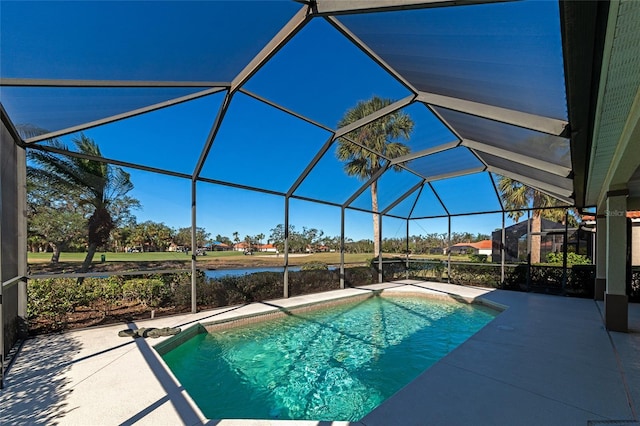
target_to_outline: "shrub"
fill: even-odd
[[[475,263],[486,263],[488,259],[488,255],[486,254],[470,254],[469,257],[470,262]]]
[[[329,269],[327,264],[322,262],[316,261],[317,262],[312,262],[306,263],[301,266],[301,271],[303,271],[324,270],[325,271]]]
[[[27,312],[28,319],[41,318],[51,320],[55,323],[54,328],[63,327],[66,314],[73,311],[76,303],[76,297],[75,292],[78,286],[76,279],[66,278],[52,278],[48,279],[37,279],[29,280],[27,288],[28,299]]]
[[[355,287],[365,285],[369,285],[377,281],[377,270],[371,267],[367,266],[362,266],[356,267],[345,268],[344,272],[345,278],[345,286],[351,287]]]
[[[104,279],[96,279],[94,290],[94,297],[91,302],[95,302],[99,298],[104,304],[104,313],[108,314],[115,304],[116,306],[123,298],[123,278],[116,276],[112,276]]]
[[[592,263],[586,256],[582,255],[572,252],[567,252],[567,265],[587,265]],[[555,264],[563,264],[563,253],[559,252],[552,252],[547,254],[547,262]]]
[[[427,260],[425,261],[414,261],[410,262],[409,267],[409,277],[412,278],[424,279],[428,278],[432,279],[441,280],[445,269],[445,263],[440,260]]]
[[[130,300],[136,300],[145,306],[150,307],[157,307],[170,298],[171,292],[169,287],[161,279],[155,278],[148,279],[144,278],[134,278],[126,281],[122,287],[124,297]]]
[[[450,281],[455,284],[470,285],[476,285],[494,287],[498,287],[500,283],[501,273],[499,267],[492,266],[489,264],[485,265],[478,265],[459,263],[451,265],[451,272]]]

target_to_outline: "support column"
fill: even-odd
[[[191,313],[197,313],[197,269],[196,260],[197,238],[196,206],[196,194],[197,190],[196,188],[197,184],[196,180],[192,180],[191,197],[192,204],[191,215],[191,247],[192,251],[191,256]]]
[[[343,289],[345,288],[345,268],[344,264],[345,250],[345,209],[342,205],[341,212],[341,227],[340,250],[340,288]]]
[[[451,283],[451,216],[449,215],[447,216],[448,220],[448,224],[447,241],[448,248],[447,267],[447,283]]]
[[[606,216],[602,214],[598,214],[596,217],[596,240],[595,255],[596,273],[594,295],[594,300],[604,301],[606,285],[607,245],[607,227]]]
[[[506,242],[505,219],[505,212],[503,209],[502,214],[502,221],[501,236],[500,251],[501,273],[501,279],[500,288],[504,288],[505,280],[505,254]]]
[[[284,248],[284,266],[283,289],[283,297],[288,299],[289,295],[289,282],[288,278],[289,270],[289,210],[289,198],[287,195],[285,198],[285,212],[284,225],[285,229]]]
[[[627,222],[626,215],[628,191],[611,191],[607,193],[606,225],[607,230],[606,253],[606,281],[605,304],[605,325],[608,330],[624,332],[628,331],[628,297],[626,293],[627,236]]]
[[[406,254],[405,275],[405,279],[408,279],[409,277],[410,262],[409,257],[410,246],[409,243],[409,231],[410,233],[409,226],[409,219],[406,219]]]
[[[19,338],[26,338],[28,333],[27,318],[27,283],[28,263],[27,254],[28,250],[27,243],[27,191],[26,152],[24,148],[17,147],[16,155],[17,169],[17,181],[18,185],[17,198],[17,206],[18,210],[17,214],[18,226],[17,232],[18,236],[18,246],[17,250],[18,256],[18,276],[24,277],[18,282],[18,307],[17,311],[19,324],[18,334]]]
[[[379,249],[378,258],[378,266],[379,264],[378,273],[378,282],[383,284],[383,261],[382,238],[382,215],[378,214],[379,233],[378,231],[378,245]]]

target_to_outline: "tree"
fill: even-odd
[[[129,239],[133,246],[140,246],[143,252],[164,251],[166,250],[173,238],[173,230],[164,224],[151,221],[147,221],[135,225],[132,230]]]
[[[28,173],[31,177],[43,181],[48,181],[52,187],[59,191],[70,191],[77,195],[77,201],[80,206],[85,206],[90,209],[91,213],[87,223],[88,239],[88,251],[81,268],[83,272],[88,270],[97,248],[107,243],[111,232],[115,226],[111,210],[112,205],[118,200],[122,199],[133,187],[129,174],[121,168],[100,161],[61,155],[45,151],[33,150],[29,152],[29,158],[37,167],[28,167]],[[93,140],[82,134],[72,141],[79,153],[96,157],[102,157],[99,147]],[[50,140],[49,145],[54,148],[69,151],[68,146],[57,140]]]
[[[216,237],[216,241],[221,242],[219,243],[225,244],[232,247],[233,243],[229,237],[223,236],[221,234],[217,234]]]
[[[31,243],[37,242],[40,246],[47,246],[51,248],[53,253],[51,259],[52,264],[58,262],[61,251],[68,249],[72,244],[78,246],[83,243],[84,229],[86,229],[86,221],[83,209],[75,204],[73,192],[65,192],[61,193],[51,188],[48,181],[44,181],[29,174],[27,178],[27,198],[28,238]]]
[[[338,159],[344,163],[344,170],[347,175],[356,177],[363,181],[372,177],[383,167],[384,159],[380,154],[388,158],[393,158],[405,155],[410,152],[410,148],[398,140],[408,140],[415,124],[407,114],[400,111],[396,111],[348,133],[346,138],[339,138],[336,154]],[[391,104],[392,100],[374,97],[366,101],[360,101],[357,105],[346,112],[338,124],[340,128],[355,122]],[[371,185],[374,239],[374,255],[378,255],[380,251],[379,242],[380,227],[378,214],[378,188],[376,180]],[[397,165],[392,168],[398,172],[401,168]],[[352,139],[355,143],[348,141]]]
[[[255,236],[256,241],[259,243],[261,251],[263,248],[263,243],[262,243],[265,237],[265,235],[264,233],[260,233]]]
[[[554,198],[512,179],[500,176],[498,180],[498,188],[506,210],[517,209],[525,209],[531,206],[533,210],[531,225],[531,256],[530,260],[531,264],[540,262],[541,237],[540,234],[542,216],[552,220],[559,218],[559,213],[564,221],[564,209],[540,210],[543,208],[553,207],[558,205],[558,201]],[[509,211],[507,215],[516,222],[523,216],[524,211],[521,210],[517,211]]]
[[[174,234],[173,239],[174,243],[181,246],[191,247],[191,227],[184,227],[178,229]],[[207,241],[209,241],[211,234],[207,232],[205,228],[200,227],[196,227],[196,248],[205,246]]]

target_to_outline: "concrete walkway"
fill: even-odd
[[[602,306],[590,300],[578,299],[413,281],[396,282],[273,301],[129,324],[129,328],[180,326],[184,328],[198,321],[207,322],[238,316],[245,316],[342,297],[368,293],[373,290],[421,292],[480,300],[508,307],[492,322],[368,415],[357,424],[370,425],[628,425],[637,422],[640,411],[640,305],[630,305],[630,333],[609,333],[604,329],[601,316]],[[6,385],[0,397],[0,424],[118,425],[124,424],[175,425],[218,424],[223,425],[326,424],[330,422],[244,421],[207,421],[152,347],[164,339],[136,339],[117,337],[124,324],[33,338],[26,341],[7,376]]]

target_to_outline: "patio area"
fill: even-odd
[[[128,324],[129,328],[179,326],[184,329],[196,322],[206,322],[269,311],[366,293],[375,290],[421,292],[473,299],[507,307],[496,319],[360,421],[364,425],[415,424],[484,425],[506,424],[535,425],[636,424],[640,410],[640,305],[629,304],[629,333],[608,332],[603,325],[603,303],[589,300],[406,280],[272,301],[268,305],[259,303]],[[166,367],[153,347],[163,339],[131,339],[116,336],[123,324],[33,338],[25,342],[7,375],[1,399],[3,424],[184,424],[257,425],[302,423],[289,421],[207,420]],[[306,424],[325,424],[309,420]]]

